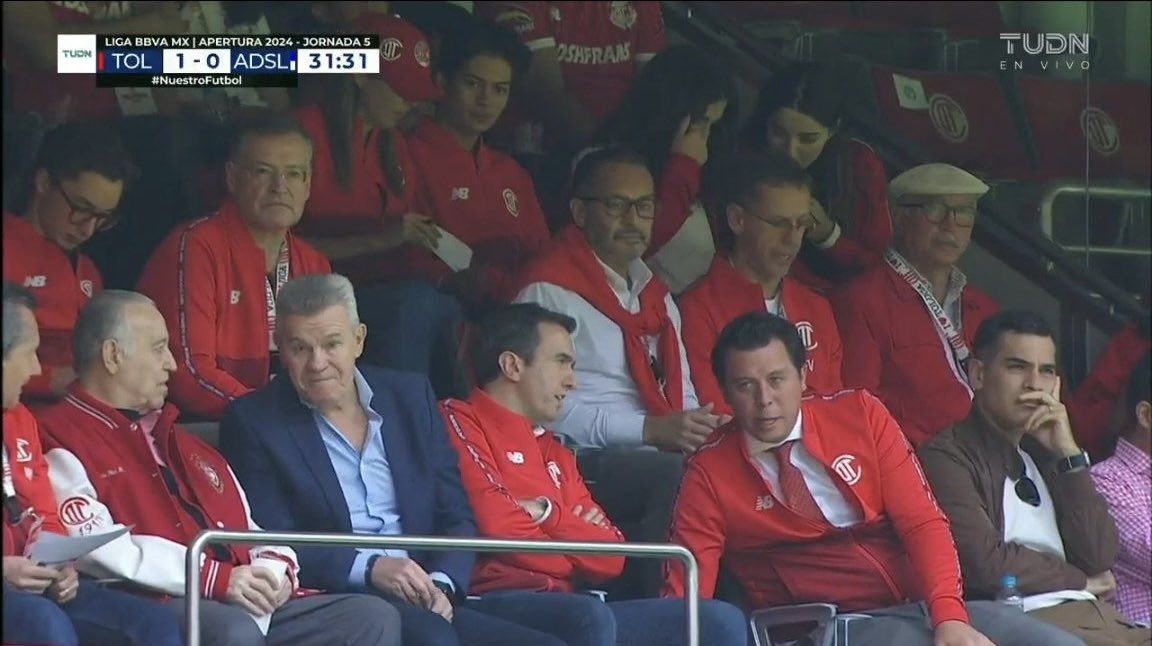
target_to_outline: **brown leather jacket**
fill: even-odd
[[[974,406],[967,419],[937,435],[917,451],[940,506],[948,518],[960,560],[966,599],[993,599],[1005,574],[1015,574],[1020,591],[1025,595],[1086,587],[1086,578],[1112,568],[1118,549],[1117,531],[1106,504],[1095,488],[1088,469],[1058,475],[1054,468],[1057,459],[1030,437],[1025,436],[1020,447],[1035,460],[1054,502],[1057,524],[1063,541],[1067,560],[1004,540],[1003,496],[1006,476],[1020,474],[1024,463],[1008,440]]]

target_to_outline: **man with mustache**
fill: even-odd
[[[289,232],[299,221],[310,193],[312,141],[291,116],[269,114],[242,125],[225,170],[230,197],[215,215],[183,223],[174,229],[152,255],[139,281],[138,290],[154,299],[166,319],[177,366],[172,385],[172,400],[185,412],[216,421],[229,401],[265,384],[279,369],[278,350],[271,334],[275,321],[275,294],[284,283],[295,276],[331,272],[328,260],[311,246]]]
[[[1118,533],[1106,502],[1093,485],[1088,454],[1077,444],[1061,394],[1053,331],[1045,319],[1032,311],[1001,311],[982,322],[975,336],[969,366],[970,382],[975,393],[970,414],[961,422],[940,432],[917,452],[925,473],[948,520],[958,553],[966,600],[993,599],[1009,575],[1014,577],[1028,615],[1052,623],[1092,644],[1152,644],[1152,632],[1141,628],[1103,600],[1117,588],[1113,570],[1118,550]]]
[[[695,451],[724,420],[708,406],[699,407],[680,333],[680,314],[667,289],[640,258],[647,248],[657,207],[653,177],[641,155],[616,146],[591,150],[576,163],[570,207],[574,224],[557,237],[554,245],[528,267],[517,302],[534,302],[577,321],[573,338],[578,385],[565,399],[553,429],[584,450],[579,452],[580,470],[594,484],[592,493],[631,541],[663,541],[684,456]],[[660,581],[656,566],[650,567],[647,592],[654,593]]]
[[[934,163],[915,167],[896,177],[888,186],[894,221],[894,239],[882,265],[847,284],[832,301],[844,346],[843,379],[847,387],[868,389],[884,403],[912,443],[917,446],[967,415],[972,397],[966,367],[975,330],[999,307],[991,298],[968,283],[956,264],[968,246],[977,215],[977,201],[990,187],[969,173],[949,164]]]
[[[436,78],[445,95],[438,102],[435,118],[423,120],[410,138],[412,159],[417,171],[417,185],[413,198],[414,211],[432,216],[436,224],[468,245],[474,253],[470,266],[456,272],[426,248],[409,247],[405,267],[417,275],[434,281],[466,302],[476,304],[498,300],[503,303],[515,295],[514,275],[549,239],[549,231],[530,176],[512,157],[486,145],[483,137],[498,121],[508,104],[514,86],[526,71],[529,53],[510,30],[491,24],[475,24],[444,42]]]

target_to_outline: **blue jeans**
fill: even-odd
[[[570,646],[647,646],[653,644],[672,646],[686,643],[686,607],[683,599],[644,599],[605,603],[589,595],[574,593],[495,592],[469,603],[470,607],[558,637]],[[746,646],[749,626],[742,611],[729,603],[713,600],[701,600],[699,616],[701,646]]]
[[[357,305],[361,321],[369,328],[361,361],[368,364],[427,375],[438,398],[468,396],[467,388],[457,367],[459,336],[464,320],[463,309],[457,300],[440,292],[427,281],[402,280],[391,283],[363,288],[357,295]]]
[[[48,598],[14,590],[5,583],[3,608],[5,619],[3,633],[4,643],[23,643],[71,645],[80,643],[121,644],[128,646],[181,646],[183,642],[177,621],[158,603],[126,593],[104,588],[88,580],[80,579],[77,596],[68,603],[58,604]]]

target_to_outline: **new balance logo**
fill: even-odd
[[[469,200],[469,187],[456,187],[452,189],[451,197],[451,201],[464,200]]]
[[[230,297],[230,304],[235,305],[240,302],[241,290],[231,290]]]
[[[774,501],[771,495],[765,495],[756,497],[755,511],[759,512],[768,510],[772,508],[774,504]]]
[[[509,451],[506,455],[510,462],[517,464],[524,464],[525,460],[523,453],[518,451]]]
[[[42,288],[46,286],[46,276],[41,275],[39,276],[28,276],[24,283],[24,287],[38,288]]]

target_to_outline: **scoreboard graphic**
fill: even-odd
[[[400,44],[389,39],[382,46],[378,35],[289,36],[277,35],[180,35],[173,36],[110,35],[58,35],[58,73],[94,74],[96,87],[296,87],[299,74],[340,74],[379,73],[381,57],[400,55],[393,50]]]

